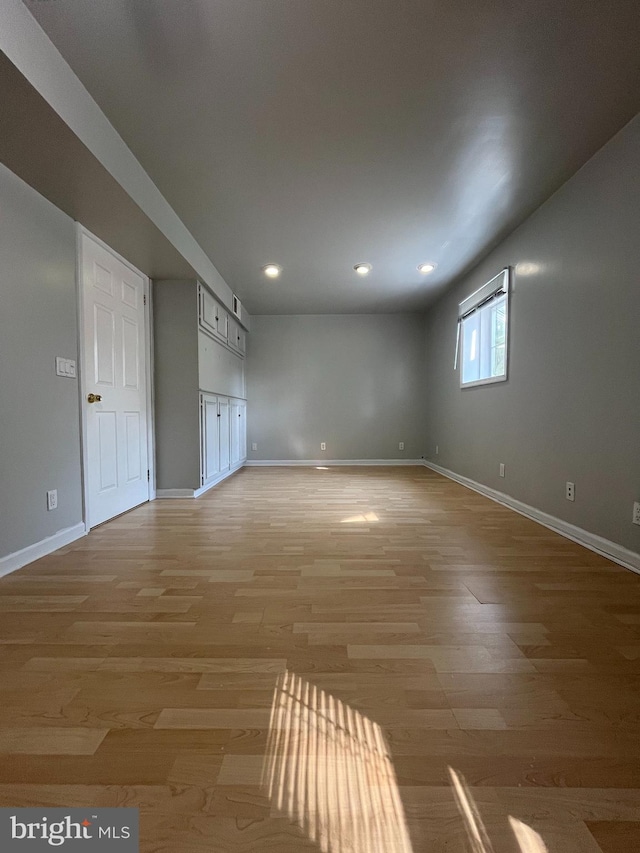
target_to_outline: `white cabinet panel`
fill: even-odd
[[[220,452],[218,405],[218,397],[204,394],[201,397],[201,429],[202,451],[202,485],[206,485],[214,480],[220,472]]]
[[[231,405],[231,466],[233,467],[246,459],[246,402],[241,400],[232,400]]]
[[[218,398],[218,405],[219,434],[220,470],[221,473],[229,470],[230,466],[230,406],[228,398]]]
[[[198,375],[199,389],[203,392],[237,398],[244,398],[246,393],[245,382],[245,361],[229,348],[225,346],[201,329],[198,333]]]
[[[246,338],[245,333],[241,326],[234,320],[230,318],[229,322],[228,337],[228,344],[235,352],[241,355],[245,355],[246,343]]]
[[[239,404],[240,413],[239,422],[239,461],[245,461],[247,457],[247,444],[246,440],[247,436],[246,413],[247,409],[246,405],[246,401],[241,401]]]
[[[228,341],[228,332],[229,316],[226,310],[220,306],[218,302],[202,287],[200,287],[199,298],[199,318],[200,324],[203,329],[214,337],[227,343]]]
[[[218,306],[218,315],[216,321],[216,328],[219,338],[227,342],[228,336],[229,316],[225,309]]]
[[[240,435],[242,416],[241,409],[241,405],[239,401],[233,400],[230,406],[230,464],[233,467],[239,463],[241,458],[240,451]]]

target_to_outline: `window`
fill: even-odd
[[[459,347],[461,354],[461,387],[504,381],[507,377],[508,309],[509,287],[509,270],[505,269],[460,304],[458,320]],[[457,366],[458,348],[455,353]]]

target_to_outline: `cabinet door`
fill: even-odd
[[[218,403],[219,441],[219,455],[220,465],[219,469],[221,473],[229,470],[230,464],[230,407],[228,399],[219,397]]]
[[[229,320],[228,341],[229,346],[238,354],[244,355],[245,345],[245,332],[236,321],[230,318]]]
[[[237,348],[244,356],[246,348],[246,334],[244,330],[238,325],[236,338],[237,342]]]
[[[199,312],[199,318],[201,327],[211,335],[227,343],[228,321],[228,314],[206,290],[200,287]]]
[[[216,321],[216,330],[219,338],[227,343],[228,337],[229,316],[226,310],[219,306]]]
[[[231,402],[231,413],[230,434],[231,438],[230,455],[230,462],[232,467],[238,464],[241,458],[240,451],[240,442],[241,422],[242,418],[241,411],[241,405],[240,401],[235,400]]]
[[[245,461],[247,457],[247,433],[246,414],[247,410],[246,401],[241,401],[239,407],[240,411],[239,424],[239,457],[240,461]]]
[[[199,315],[200,325],[207,331],[213,334],[216,332],[216,304],[212,297],[202,288],[200,288],[199,301]]]
[[[201,394],[201,443],[202,447],[201,468],[201,485],[206,485],[213,480],[220,472],[219,435],[218,398],[207,394]]]

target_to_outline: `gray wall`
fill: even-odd
[[[55,356],[77,359],[76,284],[76,247],[74,222],[4,167],[0,166],[0,447],[0,557],[17,551],[82,521],[78,388],[76,380],[55,376]],[[47,489],[58,489],[58,509],[49,513],[46,508]]]
[[[199,442],[198,347],[197,286],[195,282],[153,281],[154,338],[154,377],[156,448],[156,483],[158,489],[182,488],[197,489],[200,484]]]
[[[427,456],[434,462],[639,553],[640,527],[631,524],[632,502],[640,499],[640,146],[640,118],[636,118],[426,315],[426,373],[421,392],[429,398],[426,426]],[[509,381],[461,391],[453,366],[458,302],[507,265],[515,268],[511,309]],[[575,504],[564,498],[566,480],[576,482]],[[506,479],[498,478],[499,462],[506,464]]]
[[[198,489],[200,485],[200,423],[199,390],[227,396],[244,397],[245,391],[244,360],[199,330],[198,317],[198,283],[194,280],[162,280],[153,282],[155,403],[156,452],[156,480],[158,489]]]
[[[416,459],[422,455],[423,361],[423,319],[415,315],[306,315],[254,316],[248,342],[247,377],[248,411],[248,460],[356,459]],[[328,443],[326,453],[320,450],[321,441]],[[398,451],[399,441],[405,441],[405,451]],[[251,451],[251,442],[258,443],[258,451]]]

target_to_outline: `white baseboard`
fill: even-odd
[[[66,528],[40,541],[0,559],[0,578],[12,572],[65,546],[86,535],[86,529],[83,521],[73,526]]]
[[[635,572],[640,573],[640,555],[612,541],[599,536],[517,500],[508,495],[465,477],[428,461],[424,460],[423,464],[428,468],[507,507],[557,533]]]
[[[221,474],[209,483],[197,489],[157,489],[156,494],[156,499],[190,499],[197,498],[217,485],[227,478],[241,469],[247,463],[243,461],[229,470]]]
[[[422,466],[422,460],[406,459],[364,459],[342,460],[329,459],[305,460],[252,460],[248,459],[244,464],[248,467],[325,467],[348,466]]]

